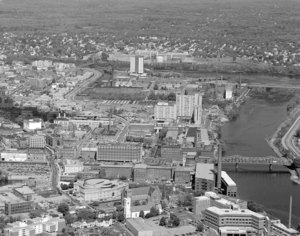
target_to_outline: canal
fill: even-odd
[[[240,114],[235,120],[225,124],[222,128],[222,139],[224,146],[226,156],[237,154],[245,156],[261,157],[271,155],[276,155],[268,145],[265,139],[273,134],[279,125],[286,117],[286,108],[287,102],[271,102],[265,99],[252,98],[240,107]],[[293,225],[300,223],[300,186],[293,184],[290,180],[290,176],[282,167],[270,174],[267,167],[245,165],[241,165],[238,171],[235,171],[234,166],[224,166],[224,168],[238,185],[238,194],[241,199],[252,200],[265,206],[265,210],[272,215],[281,219],[283,223],[288,223],[289,196],[293,195]]]

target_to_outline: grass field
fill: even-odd
[[[299,0],[0,0],[0,31],[71,31],[78,30],[104,32],[112,32],[118,34],[143,35],[173,36],[185,38],[198,38],[207,39],[224,37],[257,41],[266,39],[297,41],[300,37],[300,5]]]

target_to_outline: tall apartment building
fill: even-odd
[[[143,74],[144,72],[144,58],[141,56],[134,56],[130,57],[130,73],[135,74]]]
[[[32,148],[45,148],[46,142],[45,136],[41,135],[33,135],[35,136],[30,136],[28,142],[29,140],[29,147]]]
[[[197,93],[193,95],[187,95],[177,94],[176,97],[176,107],[177,117],[185,117],[190,118],[193,116],[194,116],[194,120],[196,124],[201,124],[202,110],[202,96],[199,94]]]
[[[131,162],[140,161],[142,154],[142,146],[139,144],[134,144],[116,143],[112,143],[106,144],[108,143],[103,143],[98,145],[98,153],[97,160],[100,161],[124,162]]]
[[[208,191],[214,191],[215,187],[215,179],[214,168],[214,164],[208,163],[197,163],[196,167],[195,180],[195,192]]]
[[[174,104],[163,102],[159,102],[154,108],[154,116],[156,120],[169,120],[171,119],[176,120],[177,116],[176,108],[176,104]]]

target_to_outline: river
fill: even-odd
[[[240,114],[235,120],[225,124],[222,128],[222,140],[224,144],[225,155],[239,154],[245,156],[261,157],[271,155],[276,155],[268,145],[265,139],[273,134],[279,125],[286,117],[286,102],[278,103],[274,102],[270,102],[264,99],[252,98],[240,107]],[[285,224],[288,222],[289,196],[293,195],[293,225],[300,223],[300,186],[293,184],[290,180],[290,175],[284,171],[276,171],[270,174],[267,167],[263,167],[247,165],[241,165],[237,173],[232,166],[224,166],[224,171],[225,169],[237,184],[238,188],[238,194],[241,199],[252,200],[260,204],[264,205],[266,211],[272,215],[282,220]]]

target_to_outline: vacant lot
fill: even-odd
[[[257,41],[269,38],[273,40],[300,40],[300,7],[299,0],[175,0],[0,0],[0,31],[7,31],[83,31],[109,32],[133,35],[138,34],[172,36],[187,38],[199,38],[208,39],[224,37]]]

